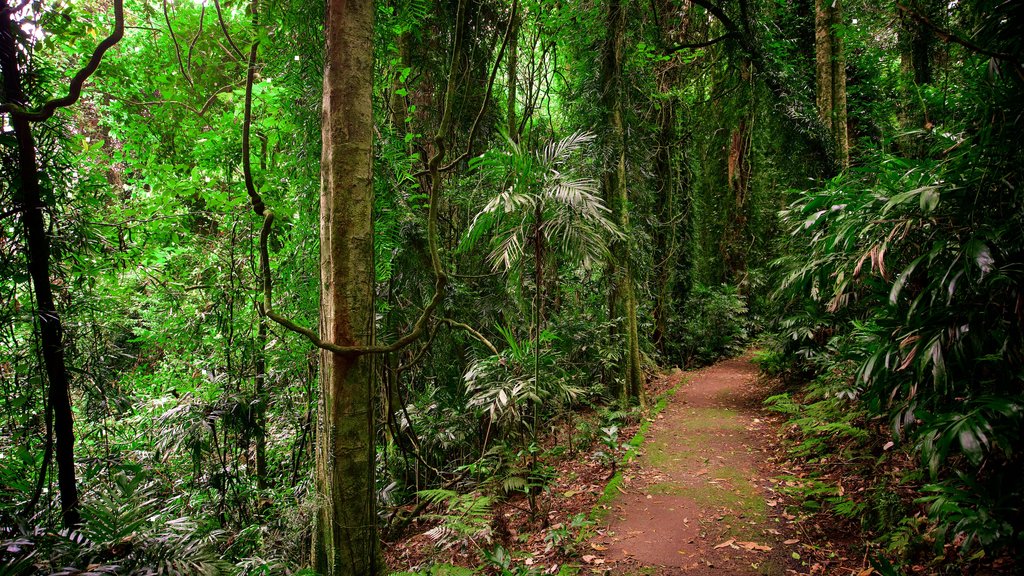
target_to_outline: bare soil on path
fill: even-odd
[[[671,377],[679,382],[665,409],[652,421],[639,457],[624,470],[616,498],[605,506],[604,526],[589,544],[593,552],[585,559],[595,571],[626,575],[777,575],[801,573],[797,537],[789,533],[787,516],[777,493],[771,443],[776,438],[774,428],[759,408],[766,393],[748,354],[689,374],[678,372]]]

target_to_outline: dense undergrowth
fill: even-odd
[[[802,194],[782,215],[793,231],[793,257],[780,260],[780,295],[788,307],[775,345],[760,359],[764,370],[799,386],[795,395],[787,393],[769,399],[770,408],[789,414],[794,431],[793,457],[823,464],[821,477],[804,481],[798,491],[806,502],[859,522],[880,553],[876,569],[893,575],[912,563],[926,565],[928,571],[951,573],[1020,548],[1024,540],[1024,460],[1018,446],[1024,427],[1024,313],[1024,234],[1021,148],[1015,144],[1022,120],[1020,78],[993,73],[980,64],[963,72],[972,80],[953,105],[956,111],[933,129],[907,135],[865,156],[863,163],[831,181],[822,189]],[[858,494],[843,493],[846,475],[857,477]]]

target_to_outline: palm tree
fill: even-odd
[[[574,262],[588,268],[595,262],[602,262],[609,254],[606,237],[622,235],[609,217],[610,212],[598,195],[598,183],[592,178],[575,176],[577,164],[573,162],[575,153],[585,148],[595,137],[591,133],[579,131],[558,141],[552,141],[535,151],[527,149],[525,145],[508,139],[506,149],[491,150],[469,163],[485,176],[485,180],[499,182],[500,190],[475,217],[460,247],[462,251],[473,246],[487,234],[491,234],[488,260],[495,271],[503,271],[517,277],[523,273],[532,251],[534,289],[532,307],[533,365],[533,399],[540,399],[540,379],[541,335],[543,331],[544,263],[549,253],[563,260]],[[535,442],[538,423],[538,401],[534,400],[532,435]],[[535,509],[535,494],[530,492],[531,509]],[[534,451],[533,466],[537,462]]]
[[[609,217],[610,212],[598,195],[598,183],[590,177],[574,177],[573,155],[594,140],[594,135],[587,132],[577,132],[561,140],[550,142],[535,152],[509,139],[506,150],[492,150],[471,161],[471,166],[500,183],[501,191],[490,199],[473,221],[462,243],[462,249],[474,246],[482,237],[491,232],[491,251],[488,259],[495,271],[520,273],[528,261],[527,249],[532,248],[535,280],[535,298],[542,298],[544,261],[549,249],[563,259],[576,262],[588,268],[608,255],[606,238],[621,234]]]
[[[540,335],[543,329],[544,276],[545,260],[549,254],[588,268],[594,263],[603,261],[609,253],[606,238],[621,234],[609,217],[611,213],[598,195],[598,184],[593,178],[576,176],[578,163],[573,162],[575,153],[583,149],[594,140],[594,134],[579,131],[558,141],[552,141],[535,151],[527,149],[525,145],[509,140],[505,149],[490,151],[472,161],[471,165],[492,181],[500,182],[500,192],[491,198],[473,220],[460,249],[468,249],[490,232],[490,251],[488,260],[495,271],[503,271],[517,276],[523,272],[532,251],[534,290],[533,299],[534,381],[536,386],[539,374]],[[536,409],[534,415],[534,434],[536,427]]]

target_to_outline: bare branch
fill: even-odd
[[[242,59],[244,56],[242,52],[238,48],[233,41],[228,31],[225,21],[224,21],[220,5],[218,0],[213,0],[216,10],[221,29],[228,42],[238,59]]]
[[[175,49],[178,66],[180,71],[190,86],[194,87],[194,83],[186,71],[184,63],[182,59],[181,52],[170,18],[167,0],[162,0],[163,12],[167,26],[169,32]]]
[[[702,42],[683,44],[678,44],[665,50],[664,55],[670,55],[682,50],[689,49],[696,49],[705,48],[711,46],[727,39],[736,38],[733,33],[729,32],[714,39]]]
[[[204,1],[201,7],[200,21],[198,30],[189,44],[186,61],[186,68],[191,68],[192,54],[195,46],[203,31],[204,26],[206,5]]]
[[[513,0],[512,10],[509,19],[498,54],[490,74],[484,99],[471,127],[465,151],[456,158],[440,169],[441,172],[448,172],[460,163],[470,156],[477,129],[489,103],[495,79],[498,69],[510,40],[514,22],[518,9],[518,0]],[[429,174],[429,169],[424,169],[412,175],[414,179]]]

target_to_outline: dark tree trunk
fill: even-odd
[[[266,450],[267,426],[266,407],[267,409],[266,374],[267,319],[262,311],[259,315],[256,348],[255,371],[256,421],[257,433],[255,451],[257,485],[259,489],[265,489],[267,485],[267,471]]]
[[[56,309],[50,279],[50,241],[43,214],[46,207],[42,200],[34,138],[29,121],[18,114],[12,114],[10,120],[18,145],[18,169],[20,184],[15,196],[16,209],[20,212],[26,240],[28,267],[36,300],[42,354],[49,386],[48,395],[54,418],[55,454],[58,470],[58,485],[64,525],[70,529],[80,525],[79,503],[74,464],[74,438],[68,374],[64,356],[63,329],[60,317]],[[17,57],[17,44],[12,32],[15,26],[11,23],[7,0],[0,0],[0,69],[3,73],[4,91],[7,101],[21,105],[27,104],[21,86]]]

